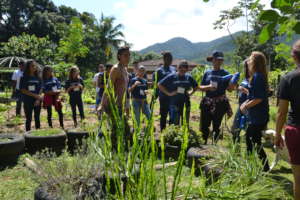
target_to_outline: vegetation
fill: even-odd
[[[60,134],[62,133],[62,130],[60,129],[37,129],[39,130],[34,130],[30,132],[31,135],[36,136],[48,136]]]
[[[99,63],[105,63],[112,58],[115,50],[118,46],[123,44],[123,34],[121,30],[122,24],[115,25],[113,17],[107,17],[103,15],[99,21],[90,13],[85,12],[80,13],[75,9],[65,6],[56,7],[51,0],[25,0],[21,2],[5,0],[0,3],[0,57],[13,56],[11,55],[36,59],[41,65],[52,64],[58,64],[64,61],[63,58],[67,58],[66,62],[78,65],[83,73],[89,70],[94,72]],[[71,52],[75,50],[76,48],[76,52]]]

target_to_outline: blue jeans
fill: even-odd
[[[140,115],[141,109],[142,111],[145,115],[148,118],[146,119],[150,119],[150,108],[146,100],[138,99],[132,99],[132,103],[134,111],[135,117],[136,120],[138,125],[140,124]]]
[[[100,92],[96,92],[96,109],[101,102],[102,94],[101,96]]]
[[[170,107],[169,105],[170,115],[170,124],[181,125],[183,125],[184,119],[183,120],[184,114],[184,106],[185,108],[185,117],[187,125],[189,126],[190,108],[191,106],[190,101],[188,98],[186,101],[180,102],[175,103],[177,104],[171,103]]]

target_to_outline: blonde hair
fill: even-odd
[[[268,88],[268,79],[267,64],[267,60],[265,56],[262,52],[256,51],[252,52],[251,54],[249,66],[250,76],[250,82],[251,82],[253,78],[253,74],[256,72],[262,73],[264,78],[265,78],[265,82]]]
[[[80,71],[78,67],[76,66],[72,66],[69,71],[69,80],[72,80],[73,78],[72,74],[76,72],[80,73]],[[79,79],[79,73],[78,76],[74,79]]]

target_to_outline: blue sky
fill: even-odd
[[[155,43],[164,42],[174,37],[184,37],[193,42],[202,42],[209,41],[228,34],[227,30],[213,30],[213,22],[217,20],[221,10],[232,8],[239,0],[212,0],[208,3],[204,3],[203,0],[53,0],[56,5],[66,5],[75,8],[81,12],[85,11],[93,13],[98,19],[102,12],[107,16],[114,16],[116,19],[116,23],[120,23],[124,25],[124,32],[126,41],[133,44],[133,50],[139,50]],[[245,19],[240,19],[233,24],[230,29],[233,32],[241,30],[245,30]],[[261,2],[270,4],[270,0],[261,0]]]

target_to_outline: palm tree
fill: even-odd
[[[102,13],[99,24],[97,25],[100,36],[100,40],[102,51],[104,49],[107,60],[111,59],[113,54],[112,55],[113,50],[118,48],[121,45],[127,43],[123,40],[124,36],[124,33],[120,30],[124,27],[123,26],[122,24],[116,24],[118,25],[114,26],[115,17],[105,17]]]

